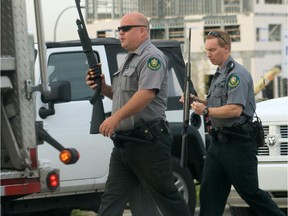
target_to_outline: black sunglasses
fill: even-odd
[[[226,44],[228,43],[226,41],[219,32],[213,31],[211,31],[207,34],[210,35],[211,35],[215,37],[220,37],[225,43]]]
[[[118,27],[118,31],[122,31],[121,30],[124,32],[128,32],[131,28],[138,27],[143,27],[147,28],[147,26],[143,25],[124,25],[126,26],[122,26]]]

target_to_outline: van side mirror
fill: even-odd
[[[46,96],[42,94],[41,97],[42,102],[44,103],[53,102],[55,105],[55,103],[70,102],[71,100],[71,85],[69,81],[55,81],[57,82],[52,82],[49,84],[51,88],[51,90],[50,94]]]
[[[39,110],[39,116],[43,119],[47,118],[47,116],[54,115],[55,113],[54,104],[57,103],[70,102],[71,100],[71,85],[69,81],[56,81],[58,82],[54,82],[50,83],[51,91],[49,95],[41,95],[41,99],[43,103],[48,103],[48,108],[42,107]]]

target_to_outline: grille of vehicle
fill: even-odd
[[[281,141],[280,148],[280,154],[283,155],[288,155],[288,127],[287,125],[284,125],[280,126],[281,139],[282,137],[284,140],[282,143]],[[286,140],[286,142],[284,141]]]
[[[258,155],[261,156],[268,156],[269,154],[269,146],[268,148],[266,141],[265,144],[263,147],[259,147],[258,150]],[[263,126],[264,132],[264,136],[266,137],[269,133],[269,126]]]
[[[280,125],[280,129],[281,137],[284,138],[288,138],[288,125],[282,125],[281,127]]]
[[[280,150],[279,154],[282,156],[288,155],[288,126],[286,125],[277,126],[273,125],[274,126],[270,126],[270,127],[280,127],[272,130],[270,129],[270,131],[279,131],[281,136],[281,139],[279,139]],[[266,156],[270,155],[269,148],[266,142],[264,146],[259,148],[258,151],[258,155],[261,156]],[[263,126],[264,132],[265,137],[269,134],[269,126],[265,126]]]

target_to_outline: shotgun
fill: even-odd
[[[188,137],[187,130],[189,125],[190,103],[189,105],[190,97],[190,84],[191,80],[190,76],[191,68],[190,58],[191,48],[191,27],[189,30],[188,53],[188,61],[186,64],[185,71],[185,75],[184,94],[184,98],[183,117],[183,124],[182,141],[181,158],[180,163],[181,167],[185,168],[187,165],[187,153]]]
[[[95,77],[94,82],[98,85],[95,89],[94,94],[90,97],[89,101],[93,106],[91,121],[90,130],[90,134],[95,134],[99,133],[99,128],[101,124],[105,119],[105,115],[103,105],[101,93],[101,87],[102,83],[101,74],[101,65],[98,61],[92,48],[91,41],[88,35],[81,10],[80,4],[80,0],[75,0],[76,5],[78,12],[80,20],[78,19],[76,20],[76,24],[78,28],[78,33],[82,46],[84,54],[85,53],[87,61],[88,61],[89,68],[93,68],[95,72]]]

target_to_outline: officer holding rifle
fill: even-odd
[[[101,93],[113,100],[112,111],[112,115],[103,121],[99,129],[100,133],[113,139],[115,146],[111,155],[108,179],[99,212],[99,216],[122,216],[125,206],[140,185],[148,195],[157,205],[163,216],[189,216],[190,214],[186,203],[174,184],[174,180],[172,172],[171,155],[172,137],[165,114],[167,98],[167,86],[168,70],[167,61],[163,53],[152,44],[149,38],[149,24],[147,19],[142,13],[128,13],[122,17],[118,29],[121,46],[129,52],[125,62],[113,76],[113,82],[112,86],[107,85],[102,74],[102,82]],[[93,80],[95,78],[93,69],[89,69],[86,79],[86,82],[93,90],[96,86]],[[152,206],[143,206],[148,209]],[[135,213],[135,215],[143,215],[140,213]]]
[[[231,50],[231,40],[228,34],[222,31],[212,31],[206,36],[205,47],[208,57],[211,63],[218,66],[217,70],[213,79],[206,99],[202,100],[192,95],[190,96],[191,107],[197,114],[209,117],[212,127],[212,142],[209,147],[205,161],[200,192],[200,216],[222,216],[232,184],[236,190],[244,201],[249,205],[254,215],[269,216],[284,216],[284,215],[266,192],[261,190],[258,185],[257,162],[257,143],[253,136],[259,131],[253,131],[251,124],[256,107],[254,93],[253,81],[249,72],[232,58],[230,54]],[[182,96],[180,100],[182,103],[184,97]]]

